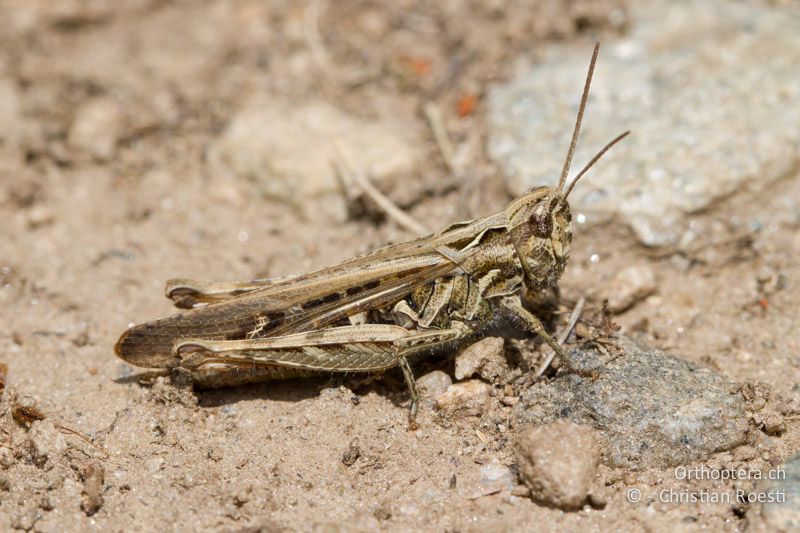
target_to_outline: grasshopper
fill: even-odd
[[[497,319],[511,318],[543,339],[566,364],[566,353],[545,329],[539,319],[522,305],[522,291],[543,291],[556,285],[567,263],[572,234],[570,209],[567,198],[575,184],[607,150],[630,132],[625,132],[606,145],[564,189],[577,141],[599,48],[594,48],[571,141],[557,187],[537,186],[511,202],[502,212],[487,217],[453,224],[438,232],[408,242],[391,245],[316,272],[280,278],[227,283],[178,279],[167,281],[166,295],[187,312],[130,327],[115,345],[116,354],[130,364],[147,368],[186,368],[199,385],[220,386],[330,372],[373,372],[400,366],[410,391],[412,421],[417,407],[417,390],[408,357],[459,343],[478,335]]]

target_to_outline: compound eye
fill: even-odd
[[[545,210],[536,210],[531,216],[529,221],[532,232],[536,237],[543,238],[550,238],[552,233],[552,219],[549,212]]]

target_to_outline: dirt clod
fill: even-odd
[[[85,512],[87,516],[92,516],[102,507],[103,503],[104,470],[100,464],[96,462],[92,462],[87,465],[82,473],[83,483],[83,488],[81,496],[81,509]]]
[[[352,440],[345,451],[342,456],[342,463],[347,466],[352,466],[358,459],[361,455],[361,452],[355,440]]]
[[[541,426],[522,430],[515,438],[514,449],[521,480],[530,488],[533,499],[544,504],[565,510],[576,510],[582,507],[587,501],[591,485],[596,475],[600,457],[600,450],[595,430],[562,420]]]
[[[783,416],[779,413],[775,412],[771,412],[763,419],[764,429],[765,432],[770,435],[779,435],[786,430],[786,424]]]

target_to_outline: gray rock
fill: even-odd
[[[602,222],[615,215],[626,221],[647,246],[690,241],[693,236],[685,215],[707,208],[746,184],[749,191],[765,186],[785,175],[796,164],[800,139],[800,69],[796,68],[800,45],[797,21],[783,11],[752,3],[732,3],[719,0],[692,0],[685,2],[639,2],[630,4],[630,32],[625,39],[603,42],[572,175],[603,145],[628,128],[634,133],[605,156],[575,190],[570,199],[579,221]],[[590,55],[590,46],[568,47],[562,45],[546,50],[535,67],[521,65],[514,80],[493,89],[489,96],[489,153],[502,166],[510,189],[517,194],[536,184],[556,184],[567,148]]]
[[[455,357],[455,376],[458,381],[476,375],[489,382],[495,382],[508,373],[509,367],[504,354],[504,341],[502,337],[486,337],[468,346]]]
[[[759,533],[764,532],[787,532],[800,530],[800,454],[792,457],[777,468],[774,472],[782,472],[786,475],[781,479],[770,481],[759,486],[751,495],[757,498],[760,494],[764,498],[770,500],[755,504],[749,510],[747,515],[748,523],[748,531]]]
[[[358,170],[377,182],[392,176],[410,173],[421,155],[415,147],[421,144],[412,135],[414,128],[401,121],[377,120],[365,120],[348,114],[331,105],[319,102],[298,106],[290,103],[257,97],[246,103],[232,119],[226,130],[210,150],[210,159],[216,171],[223,175],[253,180],[260,184],[267,195],[282,199],[292,198],[299,194],[315,195],[339,191],[339,185],[331,162],[339,158],[336,146],[337,142],[348,160]]]
[[[578,510],[587,502],[591,485],[596,476],[601,452],[593,429],[562,420],[538,427],[525,429],[516,436],[514,449],[521,479],[530,489],[530,494],[533,499],[543,504],[566,510]]]
[[[715,452],[732,449],[746,442],[749,425],[743,397],[737,393],[735,385],[712,371],[678,359],[664,352],[649,349],[621,336],[617,341],[622,354],[610,361],[597,351],[573,350],[570,354],[571,366],[593,373],[591,377],[583,377],[577,373],[563,372],[550,382],[536,384],[527,391],[514,409],[514,419],[518,425],[539,425],[563,418],[599,429],[607,442],[603,461],[612,466],[631,468],[660,467],[682,464],[703,459]]]

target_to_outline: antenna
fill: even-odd
[[[576,176],[567,188],[566,192],[564,193],[563,198],[566,199],[577,182],[609,149],[632,132],[626,131],[619,135],[598,152]]]
[[[588,97],[591,81],[599,50],[599,41],[595,45],[586,80],[576,121],[569,149],[561,174],[558,185],[558,191],[562,190],[568,176],[569,170],[576,146],[579,133]]]

